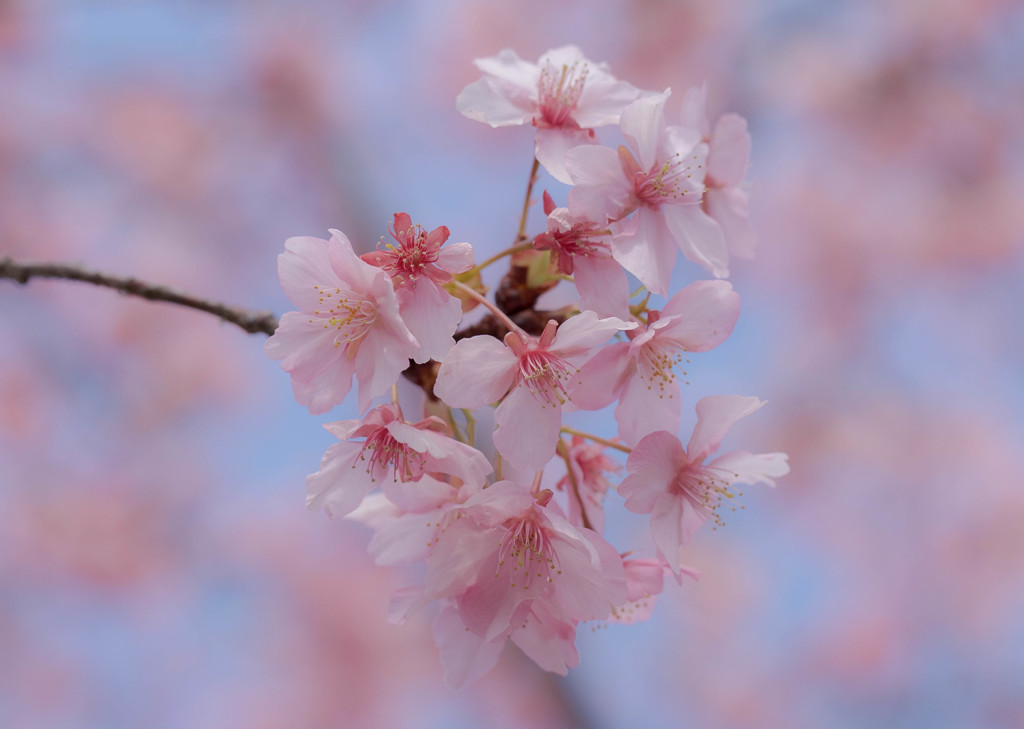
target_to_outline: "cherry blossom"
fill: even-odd
[[[657,430],[677,431],[680,425],[681,409],[681,393],[675,368],[687,353],[707,351],[717,346],[731,334],[739,314],[739,298],[728,281],[698,281],[689,285],[669,299],[662,310],[648,310],[647,325],[627,332],[630,342],[617,342],[603,349],[586,364],[581,373],[584,383],[577,391],[575,403],[584,409],[600,409],[619,399],[615,414],[620,438],[633,445],[646,435]]]
[[[535,236],[534,247],[540,250],[550,250],[553,262],[561,273],[572,276],[580,296],[580,310],[592,310],[602,316],[628,317],[628,283],[622,267],[611,257],[611,230],[606,226],[587,221],[572,221],[567,208],[556,206],[549,193],[545,191],[543,197],[544,210],[548,217],[546,232]]]
[[[666,294],[678,247],[689,260],[704,266],[719,278],[728,277],[728,254],[721,230],[701,209],[708,148],[704,143],[693,145],[693,131],[665,125],[664,106],[671,93],[667,90],[661,94],[640,98],[623,110],[620,126],[630,145],[616,150],[598,146],[577,147],[567,154],[566,165],[574,186],[569,195],[569,209],[574,219],[619,222],[612,240],[612,256],[654,293]]]
[[[521,60],[515,52],[506,49],[494,56],[473,61],[484,77],[468,85],[456,99],[457,109],[468,118],[498,127],[531,124],[536,127],[536,158],[555,179],[567,184],[571,182],[564,163],[565,153],[574,146],[596,143],[595,127],[618,123],[623,108],[642,94],[630,84],[615,79],[608,71],[606,64],[589,61],[577,47],[569,45],[548,51],[534,64]]]
[[[677,437],[665,431],[657,431],[644,437],[633,450],[626,462],[628,476],[618,488],[628,510],[642,514],[651,514],[651,527],[655,543],[675,574],[680,574],[679,551],[707,519],[721,525],[719,510],[723,500],[730,501],[739,494],[731,488],[737,483],[774,485],[774,479],[789,473],[786,454],[780,453],[757,454],[741,451],[727,453],[706,464],[705,459],[716,450],[735,422],[761,408],[764,403],[754,397],[730,396],[715,396],[702,398],[696,405],[698,420],[687,446],[683,447]]]
[[[554,454],[561,422],[561,409],[571,403],[573,391],[580,385],[579,369],[593,354],[594,348],[606,341],[613,333],[637,326],[613,317],[601,319],[593,311],[585,311],[559,326],[551,320],[537,339],[515,331],[508,332],[503,343],[489,336],[478,336],[459,340],[441,364],[434,392],[449,407],[473,408],[501,400],[495,414],[497,426],[493,438],[496,449],[515,465],[539,471]]]
[[[420,345],[400,316],[397,299],[389,275],[356,257],[347,236],[333,229],[330,241],[309,237],[289,238],[277,262],[282,289],[301,311],[284,313],[276,332],[266,343],[265,352],[273,359],[282,361],[282,368],[291,374],[294,397],[313,414],[324,413],[348,396],[354,376],[359,385],[359,408],[366,411],[372,398],[388,391]]]
[[[412,357],[418,364],[432,359],[441,360],[454,343],[452,336],[461,320],[462,310],[460,301],[445,290],[442,285],[451,282],[453,275],[469,270],[473,265],[473,251],[469,243],[457,243],[441,248],[451,234],[446,226],[440,226],[427,233],[422,227],[412,224],[410,216],[405,213],[395,213],[393,223],[389,231],[397,244],[387,244],[384,250],[377,250],[361,255],[362,260],[387,272],[395,286],[401,317],[421,346]]]
[[[420,500],[435,500],[437,491],[451,490],[451,486],[437,480],[436,475],[449,475],[468,483],[481,485],[492,469],[485,456],[470,446],[448,437],[444,432],[448,427],[438,418],[430,417],[414,424],[404,421],[398,405],[386,404],[373,409],[361,420],[349,420],[326,424],[325,428],[341,441],[329,447],[323,457],[320,470],[307,478],[307,506],[312,510],[324,509],[330,516],[343,516],[356,509],[375,486],[382,485],[386,494],[390,482],[401,495],[390,499],[407,501],[414,496],[403,494],[398,485],[415,481]]]
[[[696,131],[696,140],[709,144],[707,161],[706,190],[703,202],[704,211],[722,228],[730,255],[748,259],[753,257],[756,240],[748,217],[748,196],[742,186],[749,163],[751,140],[745,119],[734,113],[723,114],[716,122],[713,131],[709,123],[706,108],[707,84],[687,90],[683,103],[683,125]]]
[[[522,605],[541,611],[566,622],[607,618],[613,606],[624,603],[627,595],[621,559],[615,549],[592,530],[576,528],[563,517],[551,501],[552,492],[545,490],[534,496],[528,487],[511,481],[499,481],[467,501],[460,517],[442,534],[426,566],[425,596],[432,599],[445,598],[453,600],[466,629],[485,640],[494,640],[523,618]]]

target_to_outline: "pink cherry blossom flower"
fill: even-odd
[[[408,360],[419,348],[419,344],[400,316],[396,297],[390,278],[382,271],[358,259],[346,235],[333,229],[330,241],[309,237],[297,237],[286,240],[285,251],[277,260],[282,289],[301,311],[284,313],[276,332],[266,343],[265,352],[273,359],[282,361],[282,368],[291,374],[295,399],[313,414],[323,413],[343,400],[351,390],[353,375],[359,384],[359,408],[366,411],[372,398],[385,393],[408,365]]]
[[[597,142],[592,128],[617,123],[624,107],[642,93],[630,84],[616,80],[608,71],[606,64],[589,61],[577,47],[569,45],[548,51],[534,64],[522,60],[512,51],[507,49],[492,57],[475,60],[475,64],[484,76],[461,91],[456,101],[457,109],[467,117],[497,127],[530,124],[536,127],[536,157],[549,173],[561,182],[571,183],[564,163],[565,153],[574,146]]]
[[[567,446],[568,459],[571,476],[569,472],[557,482],[556,488],[568,492],[568,517],[571,524],[584,527],[584,513],[589,527],[600,533],[604,530],[604,514],[603,503],[606,493],[612,486],[606,477],[605,473],[619,473],[622,469],[620,464],[605,454],[605,446],[591,442],[577,435],[573,435],[571,444]]]
[[[503,343],[492,337],[483,335],[460,340],[448,353],[439,370],[434,392],[448,407],[473,408],[501,400],[494,417],[497,425],[493,438],[494,444],[501,455],[517,466],[539,471],[554,454],[561,424],[562,407],[570,405],[573,391],[580,385],[579,369],[592,355],[594,350],[615,332],[637,326],[613,317],[601,319],[592,311],[585,311],[559,326],[551,320],[538,339],[514,331],[507,334]]]
[[[420,344],[420,349],[412,357],[418,364],[433,359],[440,361],[454,344],[453,335],[461,319],[462,309],[460,301],[448,293],[442,286],[453,279],[453,275],[469,270],[473,265],[473,251],[469,243],[457,243],[441,248],[451,234],[446,226],[440,226],[428,233],[418,225],[413,225],[409,214],[396,212],[390,233],[398,245],[388,244],[385,249],[362,254],[362,260],[387,272],[395,286],[401,317]]]
[[[535,497],[527,486],[500,480],[467,501],[460,517],[443,533],[427,563],[424,594],[429,599],[444,598],[452,599],[466,628],[487,642],[509,631],[526,608],[566,623],[609,617],[612,607],[626,600],[626,585],[621,559],[613,547],[592,530],[577,528],[570,524],[550,501],[553,492],[545,490]]]
[[[326,424],[325,428],[342,441],[329,447],[322,459],[320,471],[307,477],[307,505],[312,511],[322,508],[331,516],[343,516],[355,510],[376,485],[416,483],[417,489],[427,494],[421,498],[434,499],[438,490],[443,491],[452,487],[436,480],[437,474],[453,476],[465,482],[482,485],[485,476],[493,470],[485,456],[471,447],[446,436],[446,425],[439,418],[431,417],[414,424],[405,422],[397,405],[387,404],[373,409],[361,420],[349,420]]]
[[[655,543],[675,574],[680,574],[679,553],[699,527],[709,519],[718,524],[722,523],[719,510],[723,500],[730,501],[738,495],[732,488],[735,483],[752,484],[762,482],[774,486],[774,479],[788,473],[787,455],[783,453],[754,454],[744,451],[729,452],[706,464],[705,459],[714,452],[737,420],[761,408],[764,403],[755,397],[717,396],[702,398],[696,405],[698,420],[687,446],[683,447],[677,437],[665,431],[658,431],[645,436],[632,451],[626,463],[628,475],[619,488],[627,509],[636,513],[651,514],[651,527]]]
[[[622,267],[611,257],[611,229],[588,221],[574,221],[570,218],[568,209],[557,207],[546,190],[543,197],[544,210],[547,215],[547,231],[535,237],[533,244],[538,250],[550,250],[552,259],[561,273],[572,276],[580,296],[579,309],[593,311],[602,316],[628,317],[628,283]]]
[[[753,257],[756,239],[749,221],[747,192],[742,186],[749,164],[751,141],[746,122],[741,116],[731,113],[722,115],[711,130],[706,109],[707,86],[703,85],[688,90],[683,100],[683,125],[695,129],[698,140],[709,144],[705,183],[707,188],[703,201],[703,209],[722,229],[730,255],[748,259]]]
[[[682,362],[686,353],[707,351],[717,346],[731,334],[739,314],[740,300],[728,281],[696,281],[675,294],[661,311],[649,310],[647,326],[626,332],[631,341],[615,343],[601,350],[582,369],[583,384],[577,391],[575,401],[580,408],[599,409],[618,399],[615,415],[619,429],[619,437],[629,444],[636,444],[643,436],[658,430],[677,432],[681,418],[681,393],[675,368]]]
[[[678,247],[689,260],[704,266],[718,278],[728,277],[728,253],[721,230],[701,209],[708,146],[704,143],[693,145],[693,133],[682,128],[666,126],[663,107],[671,92],[667,90],[661,94],[640,98],[623,110],[620,126],[631,147],[615,150],[597,146],[577,147],[566,155],[566,165],[574,186],[569,195],[569,209],[574,219],[620,222],[612,242],[612,255],[654,293],[666,294]]]

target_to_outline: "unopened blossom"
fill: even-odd
[[[670,298],[662,310],[648,310],[646,325],[627,332],[629,342],[618,342],[604,348],[583,367],[582,374],[584,383],[576,393],[576,405],[586,409],[600,409],[619,399],[615,414],[619,437],[629,444],[636,444],[644,435],[659,430],[675,432],[679,429],[682,409],[678,370],[687,354],[707,351],[721,344],[732,332],[740,311],[740,299],[728,281],[697,281],[687,286]]]
[[[742,258],[753,258],[756,242],[755,235],[749,221],[747,191],[742,187],[749,163],[751,140],[745,119],[734,113],[728,113],[719,117],[712,130],[706,110],[707,86],[703,85],[688,90],[683,100],[683,126],[695,130],[695,142],[705,142],[709,147],[707,159],[706,190],[703,201],[703,209],[722,229],[730,255]]]
[[[490,336],[482,335],[460,340],[448,353],[439,370],[434,392],[449,407],[474,408],[502,400],[495,413],[494,445],[502,456],[518,466],[539,471],[554,454],[561,425],[562,408],[571,404],[572,394],[581,383],[579,369],[613,333],[637,326],[613,317],[601,319],[593,311],[585,311],[560,325],[550,320],[539,338],[524,335],[514,331],[507,334],[503,343]]]
[[[606,446],[589,441],[577,435],[573,435],[571,442],[565,446],[568,463],[567,474],[557,482],[556,487],[568,493],[568,517],[570,522],[577,526],[585,526],[584,514],[589,527],[600,533],[604,528],[604,509],[603,504],[606,493],[613,487],[606,477],[606,473],[617,473],[623,469],[620,464],[606,455]]]
[[[586,221],[573,221],[567,208],[557,206],[546,190],[543,196],[544,210],[547,216],[547,231],[536,236],[533,242],[535,248],[549,251],[553,262],[561,273],[572,276],[580,296],[579,309],[593,311],[602,316],[628,317],[628,283],[624,270],[611,256],[611,231],[608,226]]]
[[[414,481],[423,498],[434,499],[437,491],[452,487],[440,482],[437,477],[454,476],[462,481],[481,485],[492,468],[486,457],[474,448],[451,438],[445,434],[446,426],[439,418],[431,417],[415,423],[405,422],[398,405],[386,404],[373,409],[361,420],[349,420],[326,424],[325,428],[341,441],[330,446],[322,458],[320,471],[307,477],[307,505],[312,511],[322,508],[331,516],[343,516],[355,510],[375,487],[382,486],[386,490],[390,484],[408,484]]]
[[[548,51],[534,64],[520,59],[515,52],[505,49],[493,57],[478,59],[473,62],[484,75],[481,79],[468,85],[456,99],[457,109],[467,117],[498,127],[530,124],[536,127],[536,157],[549,173],[561,182],[570,183],[564,160],[566,152],[574,146],[596,143],[595,127],[618,123],[623,108],[642,93],[630,84],[615,79],[609,72],[606,64],[589,61],[577,47],[569,45]]]
[[[351,389],[353,376],[358,383],[359,408],[366,411],[372,398],[386,392],[408,365],[408,361],[419,349],[419,343],[399,314],[398,302],[389,276],[385,272],[366,263],[355,254],[347,236],[333,229],[330,241],[309,237],[289,238],[277,262],[282,289],[301,311],[284,313],[276,332],[266,343],[264,351],[291,375],[295,399],[313,414],[323,413],[344,400]]]
[[[774,483],[774,479],[788,473],[787,455],[783,453],[754,454],[744,451],[729,452],[705,464],[709,455],[715,452],[735,422],[761,408],[764,403],[755,397],[731,396],[716,396],[702,398],[696,405],[697,423],[685,449],[676,436],[666,431],[657,431],[644,437],[631,452],[626,464],[628,475],[619,486],[619,492],[625,499],[626,508],[636,513],[651,515],[651,527],[655,544],[675,574],[680,574],[679,552],[700,526],[709,520],[716,524],[722,524],[720,508],[740,494],[734,488],[735,484]]]
[[[681,250],[688,259],[706,268],[719,278],[728,277],[728,253],[720,227],[702,211],[701,202],[705,187],[707,144],[694,144],[692,132],[665,124],[664,107],[670,91],[661,94],[640,98],[623,110],[620,126],[630,146],[620,146],[617,151],[601,146],[576,147],[567,154],[566,164],[574,186],[569,195],[569,209],[573,218],[618,223],[612,243],[612,256],[654,293],[666,295],[677,250]]]
[[[563,517],[551,501],[552,492],[546,490],[534,496],[529,487],[510,481],[499,481],[465,502],[461,517],[443,533],[426,565],[425,596],[432,599],[444,598],[453,600],[465,628],[486,641],[493,640],[515,626],[527,608],[566,623],[609,617],[612,606],[624,603],[627,593],[621,558],[613,547],[592,530],[576,528]]]
[[[362,260],[385,271],[391,278],[396,292],[401,317],[421,346],[411,357],[420,364],[431,359],[441,360],[454,343],[453,335],[461,319],[462,309],[460,301],[442,287],[453,280],[453,275],[469,270],[473,265],[473,251],[469,243],[458,243],[442,247],[450,235],[448,227],[440,226],[429,232],[411,222],[410,216],[405,213],[396,213],[389,232],[396,243],[387,243],[383,250],[377,250],[361,255]]]

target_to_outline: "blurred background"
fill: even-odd
[[[287,311],[275,268],[285,238],[339,228],[368,250],[397,210],[430,228],[443,224],[486,256],[513,240],[533,147],[530,129],[492,130],[455,112],[456,93],[479,76],[470,61],[509,46],[531,62],[550,47],[572,42],[639,88],[675,90],[708,80],[712,116],[732,109],[748,118],[753,136],[752,213],[760,244],[758,258],[732,267],[744,309],[734,336],[712,353],[692,357],[686,411],[704,394],[756,394],[771,404],[736,428],[727,446],[789,453],[793,472],[773,491],[752,488],[725,528],[700,534],[687,553],[704,578],[665,590],[650,622],[630,627],[580,626],[581,666],[564,679],[541,673],[510,646],[496,671],[461,693],[445,689],[426,614],[402,627],[385,623],[388,594],[416,577],[372,565],[366,555],[367,529],[304,510],[304,480],[332,439],[319,424],[354,415],[345,406],[317,419],[293,402],[288,377],[261,353],[264,340],[199,313],[69,282],[0,283],[0,726],[25,729],[159,727],[274,729],[278,727],[908,727],[989,729],[1024,726],[1024,141],[1024,6],[1011,0],[770,1],[358,2],[52,2],[0,0],[0,256],[69,262],[158,282],[238,305]],[[607,508],[616,547],[649,549],[641,528],[612,494]],[[681,261],[676,286],[705,274]],[[564,202],[566,189],[543,175],[540,183]]]

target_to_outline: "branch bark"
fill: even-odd
[[[152,301],[161,301],[191,308],[209,313],[252,334],[273,335],[278,325],[278,319],[273,313],[266,311],[254,311],[207,300],[166,287],[152,284],[130,277],[120,277],[89,270],[75,265],[46,263],[20,263],[7,257],[0,259],[0,279],[10,279],[23,285],[33,278],[52,278],[79,281],[116,290],[125,295],[133,296]]]

